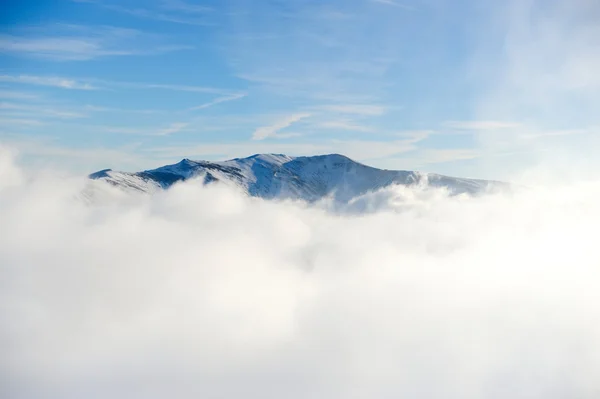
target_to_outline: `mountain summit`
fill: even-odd
[[[197,178],[206,184],[217,182],[233,185],[241,188],[250,195],[267,199],[298,199],[312,202],[330,195],[337,201],[346,202],[359,195],[395,184],[404,185],[412,185],[425,184],[430,186],[447,188],[452,194],[477,194],[506,184],[492,181],[456,178],[434,174],[411,171],[382,170],[359,163],[343,155],[335,154],[312,156],[293,157],[281,154],[258,154],[245,158],[237,158],[219,162],[197,161],[184,159],[178,163],[136,173],[117,172],[107,169],[91,174],[90,179],[102,180],[122,188],[151,193],[163,189],[167,189],[177,182]]]

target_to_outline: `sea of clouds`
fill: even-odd
[[[341,210],[325,203],[311,205],[289,202],[270,202],[246,197],[228,187],[203,187],[194,180],[154,196],[135,196],[107,185],[50,171],[33,173],[25,172],[5,148],[0,156],[0,398],[292,398],[512,398],[600,398],[600,259],[598,233],[600,218],[600,183],[592,182],[523,190],[479,197],[449,196],[442,190],[396,187],[363,196]]]

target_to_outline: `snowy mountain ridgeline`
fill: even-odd
[[[218,162],[183,160],[179,163],[141,172],[133,173],[119,172],[108,169],[91,174],[89,178],[107,182],[116,186],[129,190],[151,193],[168,188],[178,182],[196,178],[207,184],[219,182],[239,187],[250,195],[267,199],[294,199],[313,202],[330,195],[337,201],[346,203],[357,196],[392,185],[424,185],[447,188],[452,195],[465,193],[474,195],[497,189],[508,187],[506,183],[482,180],[455,178],[434,174],[409,171],[384,170],[364,165],[340,154],[294,157],[278,154],[258,154],[245,158],[239,158]]]

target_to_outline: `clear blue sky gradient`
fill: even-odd
[[[101,168],[134,170],[154,167],[186,157],[212,160],[269,152],[303,155],[337,152],[375,166],[398,169],[415,169],[455,175],[503,179],[542,162],[567,165],[576,153],[578,162],[597,167],[600,84],[600,6],[597,1],[577,0],[566,2],[525,0],[493,1],[465,0],[251,0],[196,1],[39,0],[2,2],[0,41],[0,142],[18,149],[28,164],[59,166],[86,173]]]

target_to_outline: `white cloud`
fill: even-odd
[[[190,49],[193,47],[186,45],[173,45],[162,43],[163,39],[156,35],[148,34],[132,29],[126,29],[108,26],[93,26],[93,27],[74,25],[57,24],[45,28],[50,32],[43,36],[21,35],[0,35],[0,51],[15,55],[24,55],[58,61],[82,61],[111,56],[152,55],[174,51]]]
[[[248,95],[245,93],[237,93],[239,94],[235,94],[226,96],[222,96],[215,99],[209,102],[190,108],[190,110],[198,110],[208,108],[214,105],[230,101],[234,101],[245,97]]]
[[[210,10],[210,8],[181,1],[171,0],[164,1],[162,5],[163,12],[159,9],[154,9],[139,7],[128,7],[117,4],[111,4],[102,0],[71,0],[77,3],[85,3],[92,4],[105,9],[115,12],[128,15],[139,18],[175,23],[189,25],[196,25],[203,26],[212,25],[212,23],[201,15],[197,15],[190,17],[186,14],[203,14]]]
[[[39,170],[47,169],[76,171],[81,176],[98,170],[117,165],[125,170],[142,170],[159,163],[166,163],[166,159],[156,155],[150,157],[136,151],[141,143],[135,142],[120,146],[108,147],[99,146],[91,147],[68,147],[63,145],[50,137],[35,137],[31,135],[15,134],[5,134],[0,139],[1,146],[17,149],[22,158],[27,161],[22,164],[23,168]]]
[[[513,0],[495,3],[484,17],[475,19],[477,34],[476,50],[470,57],[470,73],[478,78],[480,94],[475,98],[472,113],[478,119],[486,120],[501,117],[505,120],[527,120],[527,129],[517,130],[511,133],[503,131],[479,137],[480,145],[492,149],[503,147],[507,149],[522,144],[523,138],[533,130],[556,130],[569,129],[598,124],[600,120],[597,110],[600,103],[598,74],[591,72],[600,69],[600,60],[597,49],[600,44],[600,29],[594,17],[600,12],[599,3],[587,0],[548,3]],[[531,142],[531,151],[539,149],[539,142]],[[566,140],[555,147],[563,147],[568,144]],[[587,150],[580,146],[581,153]]]
[[[0,50],[7,53],[25,53],[49,59],[64,60],[86,60],[100,56],[115,55],[131,55],[131,53],[116,50],[110,51],[101,49],[100,45],[96,42],[79,38],[58,37],[54,38],[23,38],[11,36],[0,36]]]
[[[5,102],[0,102],[0,108],[6,115],[23,116],[42,118],[72,119],[79,118],[83,118],[88,116],[86,113],[71,109],[66,109],[54,108],[42,105],[21,104]]]
[[[586,127],[588,128],[572,129],[565,129],[540,131],[540,130],[528,132],[521,135],[520,137],[524,139],[537,139],[550,137],[563,136],[579,135],[590,134],[598,134],[600,131],[600,127]]]
[[[398,65],[403,58],[403,42],[392,39],[406,33],[396,21],[383,21],[380,13],[391,7],[371,7],[366,1],[329,3],[317,2],[283,4],[279,2],[262,4],[258,6],[240,3],[234,24],[223,38],[227,42],[226,54],[231,61],[236,76],[265,91],[284,98],[289,97],[307,99],[315,105],[323,101],[342,104],[380,104],[393,84],[389,79],[392,68]],[[285,15],[285,23],[281,23],[281,15]],[[366,28],[371,32],[368,36],[364,34]],[[261,24],[253,24],[254,20],[260,20]]]
[[[289,142],[285,140],[277,140],[298,137],[304,134],[292,130],[278,133],[270,137],[276,140],[266,141],[262,140],[224,142],[200,142],[196,141],[184,142],[176,145],[144,146],[143,141],[137,140],[127,146],[102,148],[66,146],[40,139],[24,142],[22,137],[17,136],[5,144],[12,144],[28,159],[63,167],[76,172],[83,173],[108,167],[118,170],[143,170],[179,161],[184,158],[222,160],[243,157],[256,153],[282,153],[299,156],[334,153],[340,153],[358,161],[367,162],[373,166],[382,166],[384,160],[415,151],[419,142],[427,137],[421,133],[405,134],[391,141],[363,140],[317,140],[309,142]],[[99,134],[107,132],[135,136],[158,136],[161,131],[179,128],[175,123],[158,128],[153,127],[99,126],[79,126],[80,130]],[[180,130],[195,130],[198,128],[188,125]],[[395,168],[386,163],[385,167]]]
[[[23,118],[18,118],[10,117],[6,118],[4,117],[0,117],[0,127],[2,126],[9,125],[32,126],[40,126],[44,123],[40,121],[35,119]]]
[[[41,98],[38,94],[26,92],[10,90],[0,90],[0,98],[6,99],[19,100],[35,100]]]
[[[331,120],[329,121],[325,121],[317,124],[317,128],[336,130],[344,130],[351,131],[368,133],[372,133],[376,131],[374,127],[360,125],[350,120]]]
[[[455,129],[466,130],[489,130],[512,129],[517,128],[521,126],[521,124],[512,122],[483,120],[481,121],[448,121],[443,123],[443,126]]]
[[[434,130],[429,130],[423,129],[425,130],[410,130],[398,131],[394,133],[396,136],[403,137],[421,137],[426,138],[437,132]]]
[[[161,136],[168,135],[179,132],[186,128],[189,124],[190,123],[177,122],[179,123],[173,123],[167,127],[159,130],[156,134]]]
[[[168,90],[190,92],[221,94],[229,96],[233,96],[234,94],[227,90],[212,87],[189,85],[180,85],[156,83],[127,82],[109,81],[104,81],[105,84],[119,87],[135,89],[153,89]]]
[[[147,135],[151,135],[152,129],[146,129],[139,127],[132,127],[112,126],[97,126],[95,127],[111,133],[134,134]]]
[[[264,139],[276,136],[280,130],[284,129],[301,120],[310,117],[311,115],[307,113],[300,113],[296,114],[293,114],[286,117],[269,126],[264,126],[256,129],[253,134],[252,137],[253,140],[264,140]]]
[[[370,0],[371,2],[390,6],[401,8],[408,10],[413,10],[416,9],[412,6],[408,5],[392,0]]]
[[[417,150],[416,144],[427,136],[421,135],[408,135],[404,138],[399,140],[384,141],[350,140],[323,140],[308,142],[297,142],[293,143],[270,141],[233,142],[227,143],[190,143],[190,145],[167,146],[146,149],[147,153],[153,156],[159,156],[163,159],[169,159],[173,160],[185,157],[196,159],[212,159],[221,160],[247,156],[254,153],[282,153],[294,156],[303,156],[321,154],[340,153],[358,161],[367,161],[380,160]],[[271,137],[276,139],[283,138],[298,137],[299,132],[284,132]]]
[[[165,90],[216,94],[232,97],[243,95],[239,93],[233,93],[229,90],[203,86],[191,85],[179,85],[159,83],[114,81],[99,79],[78,79],[65,77],[51,76],[19,75],[0,75],[0,82],[56,87],[65,89],[88,90],[96,90],[110,88],[112,89],[117,88],[139,90]]]
[[[0,75],[0,81],[5,82],[37,85],[55,87],[66,89],[83,90],[93,90],[98,88],[89,83],[68,78],[52,76],[43,76],[21,75]]]
[[[2,145],[0,145],[0,191],[12,186],[17,186],[23,182],[24,176],[23,172],[17,165],[15,161],[18,153],[13,149]]]
[[[215,10],[213,8],[202,5],[195,4],[186,2],[179,0],[163,0],[161,4],[161,8],[177,11],[181,11],[187,13],[195,13],[204,14]]]
[[[121,113],[144,114],[163,114],[168,112],[167,110],[159,109],[137,109],[119,108],[111,107],[99,106],[88,104],[81,106],[81,109],[87,112],[110,112]]]
[[[385,106],[369,104],[340,104],[338,105],[330,105],[322,106],[321,109],[327,112],[331,112],[343,114],[365,115],[368,116],[377,116],[381,115],[385,113],[387,108]]]
[[[26,176],[0,151],[0,185],[11,179],[10,187],[2,186],[0,200],[0,317],[1,323],[0,396],[21,399],[33,397],[74,398],[94,397],[133,398],[384,398],[594,398],[597,392],[600,367],[600,303],[596,222],[600,218],[599,183],[527,190],[520,193],[473,198],[447,197],[443,192],[394,188],[359,198],[342,212],[369,212],[360,216],[330,213],[318,207],[252,200],[224,187],[203,188],[195,182],[174,187],[173,191],[150,198],[128,197],[110,187],[94,185],[99,205],[76,200],[84,184],[80,178],[70,179],[51,174]]]
[[[104,131],[112,133],[118,133],[131,135],[152,136],[165,136],[179,132],[185,129],[190,125],[186,122],[174,122],[160,128],[145,127],[130,127],[108,126],[95,126],[94,128],[100,131]]]
[[[476,159],[484,155],[480,150],[471,148],[450,148],[446,149],[425,149],[420,152],[421,159],[420,163],[425,165],[434,164],[464,160]]]
[[[284,133],[279,133],[272,137],[276,139],[285,139],[304,136],[304,134],[303,133],[295,132],[286,132]]]

